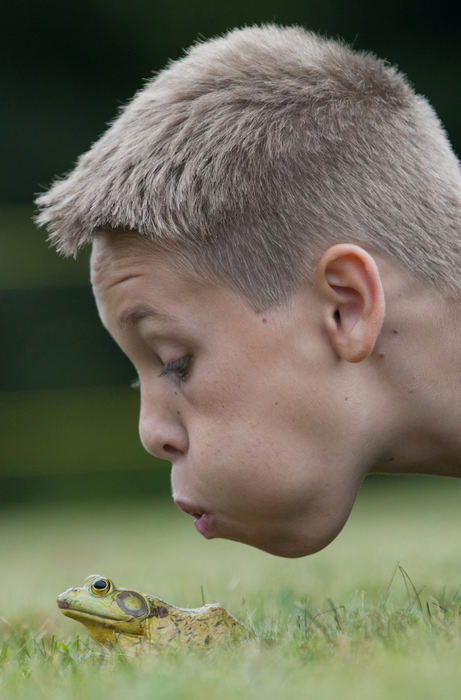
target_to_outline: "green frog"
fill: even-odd
[[[57,604],[63,614],[84,624],[90,636],[98,642],[108,647],[118,646],[127,650],[149,643],[161,648],[177,643],[183,643],[197,647],[205,647],[224,640],[237,641],[246,631],[243,625],[218,604],[208,604],[196,609],[179,608],[155,597],[129,589],[119,588],[108,578],[96,574],[88,576],[80,587],[70,588],[58,595]]]

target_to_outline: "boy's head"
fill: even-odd
[[[66,178],[37,200],[42,211],[38,221],[49,227],[52,242],[65,254],[74,253],[100,229],[128,229],[179,253],[181,260],[208,278],[215,277],[238,289],[260,309],[287,298],[297,281],[307,278],[323,249],[335,242],[353,242],[390,255],[416,273],[457,290],[461,287],[458,237],[461,208],[460,169],[435,114],[424,98],[415,95],[402,75],[382,61],[299,28],[265,26],[232,31],[226,36],[194,46],[183,59],[172,63],[145,86]]]
[[[52,241],[62,253],[76,253],[81,245],[93,241],[92,276],[101,319],[137,367],[141,382],[141,435],[147,450],[173,461],[173,490],[181,506],[191,512],[212,514],[200,518],[197,526],[204,534],[241,540],[279,554],[298,555],[317,550],[334,537],[344,523],[363,475],[377,462],[394,427],[388,419],[386,432],[369,440],[370,411],[387,412],[387,397],[369,391],[377,386],[374,347],[385,317],[382,273],[416,290],[421,281],[455,295],[461,289],[459,226],[461,215],[461,177],[458,163],[429,104],[413,92],[402,76],[384,62],[298,28],[267,26],[233,31],[224,37],[198,45],[148,83],[65,179],[39,198],[39,222],[49,227]]]

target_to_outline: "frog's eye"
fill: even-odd
[[[96,595],[101,596],[106,594],[110,591],[111,584],[109,580],[104,578],[99,578],[94,581],[91,586],[91,592]]]

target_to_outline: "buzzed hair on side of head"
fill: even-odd
[[[417,275],[458,296],[461,292],[461,175],[459,163],[432,108],[423,97],[416,95],[402,74],[382,60],[298,27],[266,25],[233,30],[223,36],[192,46],[183,58],[171,63],[139,91],[106,132],[78,161],[74,169],[36,199],[40,212],[35,221],[49,228],[51,241],[64,255],[74,254],[101,230],[127,230],[152,240],[161,249],[170,250],[200,274],[226,283],[245,295],[259,309],[285,300],[300,281],[309,277],[317,255],[333,243],[350,242],[389,255]]]

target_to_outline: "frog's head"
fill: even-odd
[[[113,643],[115,633],[133,635],[143,635],[144,631],[143,621],[152,614],[150,603],[147,597],[140,593],[127,589],[117,588],[111,580],[99,575],[88,576],[80,587],[70,588],[59,595],[57,599],[57,603],[63,614],[77,620],[85,625],[92,636],[102,643]]]

